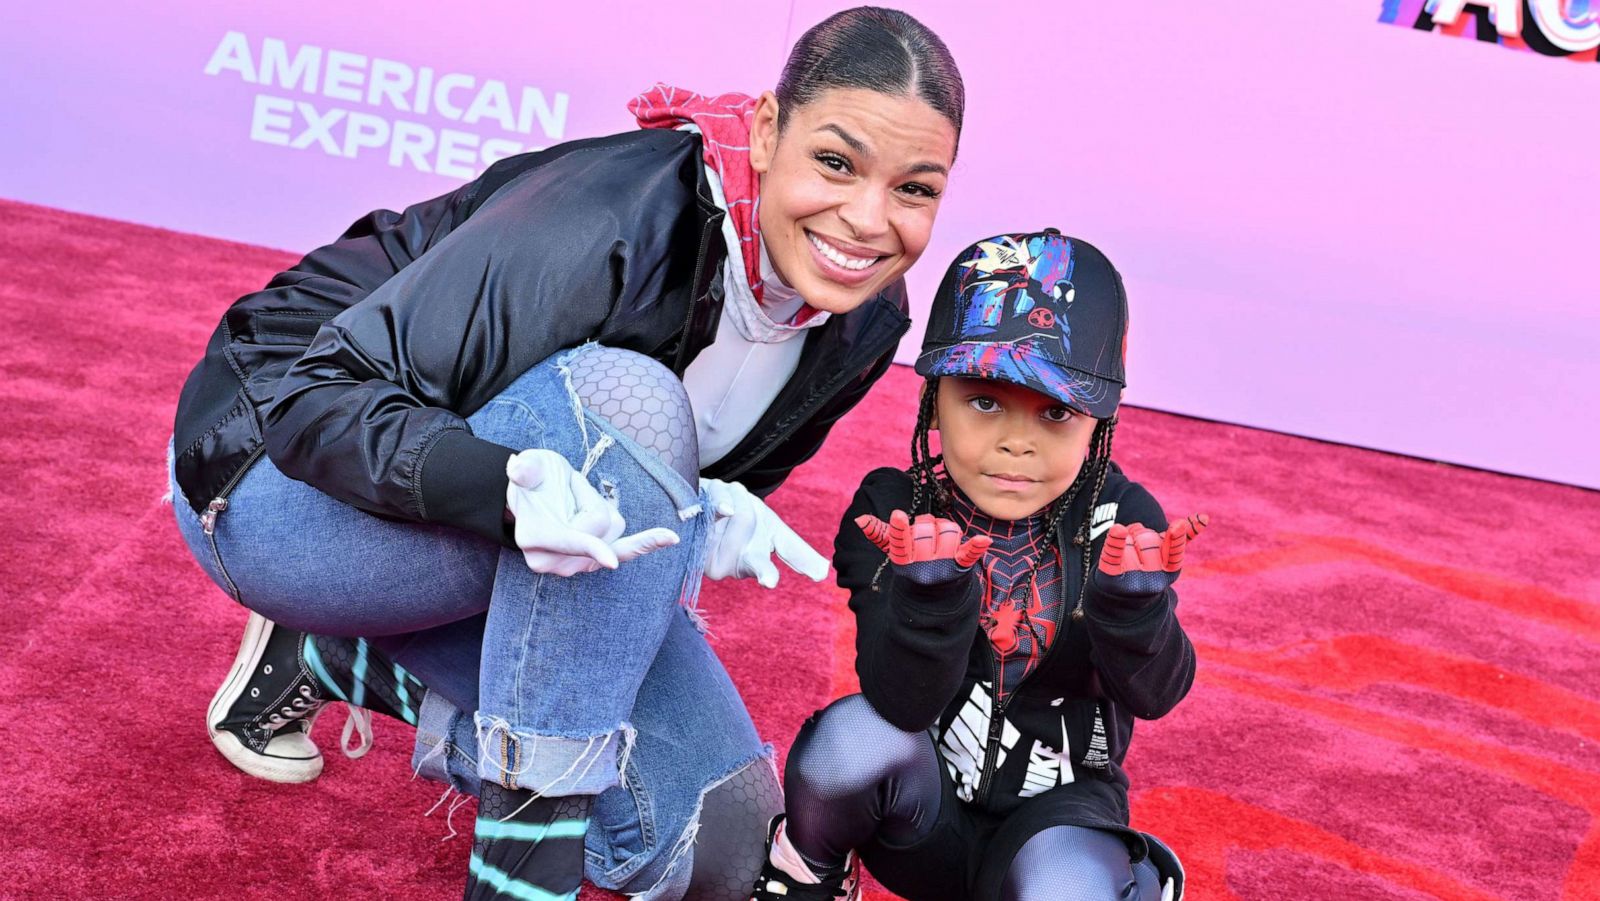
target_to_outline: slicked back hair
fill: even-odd
[[[839,12],[806,31],[793,47],[783,69],[775,93],[779,102],[779,129],[786,127],[788,114],[816,99],[830,88],[857,88],[898,96],[916,96],[950,121],[959,139],[964,113],[965,96],[963,79],[946,45],[937,35],[913,17],[899,10],[862,6]]]

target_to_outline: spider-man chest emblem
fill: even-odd
[[[986,633],[997,654],[1003,659],[1021,650],[1030,657],[1030,668],[1054,640],[1058,623],[1044,615],[1046,603],[1036,578],[1029,573],[1026,598],[1006,597],[1011,589],[1001,589],[996,584],[996,577],[991,565],[982,584],[983,598],[980,616],[980,625]],[[1031,639],[1027,647],[1022,647],[1024,636]]]
[[[1044,329],[1049,329],[1053,327],[1055,323],[1055,314],[1050,310],[1043,307],[1038,307],[1029,313],[1028,318],[1029,323],[1037,328]]]

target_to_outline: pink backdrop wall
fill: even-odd
[[[1320,3],[1244,0],[1223,4],[1033,0],[985,5],[907,1],[903,5],[946,37],[969,80],[969,114],[962,152],[934,242],[911,284],[923,304],[945,262],[965,242],[997,231],[1051,225],[1096,241],[1125,273],[1133,308],[1128,401],[1140,405],[1600,488],[1600,307],[1594,302],[1598,65],[1410,29],[1421,1]],[[327,6],[294,0],[250,7],[181,1],[130,5],[62,0],[7,13],[0,34],[0,196],[294,250],[310,249],[372,206],[398,206],[451,189],[488,154],[627,128],[625,100],[657,79],[708,92],[769,88],[793,36],[845,3],[817,0],[562,3],[492,0],[449,8],[407,0]],[[312,90],[277,63],[319,56]],[[448,87],[417,109],[418,82]]]

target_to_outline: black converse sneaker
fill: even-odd
[[[768,853],[750,901],[858,901],[860,896],[858,859],[852,851],[842,870],[818,875],[790,843],[784,829],[784,814],[773,818],[769,827]]]
[[[301,650],[305,634],[282,628],[252,611],[235,662],[208,707],[207,724],[212,742],[228,761],[247,774],[275,782],[298,783],[316,779],[323,769],[323,756],[308,735],[314,719],[328,699],[317,680],[307,668]]]
[[[416,725],[419,706],[426,690],[420,681],[376,650],[365,639],[310,635],[281,627],[252,612],[232,669],[213,699],[208,714],[208,726],[214,744],[230,762],[246,773],[276,782],[304,782],[318,777],[324,764],[320,753],[309,737],[311,726],[324,704],[344,701],[350,712],[339,743],[347,757],[359,758],[372,746],[371,710]],[[361,740],[355,747],[350,744],[352,732],[360,732]]]

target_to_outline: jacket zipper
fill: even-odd
[[[998,693],[998,676],[992,648],[984,648],[989,679],[992,716],[991,714],[987,740],[985,744],[985,756],[974,791],[974,802],[980,806],[986,803],[991,792],[998,758],[999,742],[1003,729],[1005,704],[1001,702]]]
[[[681,378],[686,366],[685,360],[689,347],[689,337],[695,317],[695,298],[691,297],[684,323],[679,334],[679,349],[674,362],[673,371]],[[720,220],[717,228],[713,228],[708,224],[703,232],[697,253],[697,258],[691,285],[699,285],[710,242],[720,236]],[[707,291],[711,290],[708,280]]]
[[[979,783],[974,792],[975,803],[985,804],[992,792],[995,763],[998,757],[998,742],[1003,726],[1005,710],[1029,678],[1044,669],[1056,647],[1066,639],[1066,632],[1063,628],[1055,639],[1046,649],[1037,666],[1020,681],[1002,703],[998,697],[998,677],[992,648],[985,648],[987,666],[990,676],[992,707],[994,714],[991,719],[984,766],[980,773]],[[1065,583],[1067,554],[1062,553],[1063,584]],[[1070,617],[1063,606],[1063,624],[1070,628]],[[1058,529],[1056,546],[1059,554],[1061,546],[1060,533]],[[1082,591],[1080,574],[1080,592]],[[1063,598],[1064,606],[1067,599]]]
[[[206,510],[200,517],[203,533],[208,536],[213,536],[216,522],[219,515],[227,510],[229,503],[228,496],[264,451],[265,446],[263,442],[248,456],[236,472],[208,503]]]

